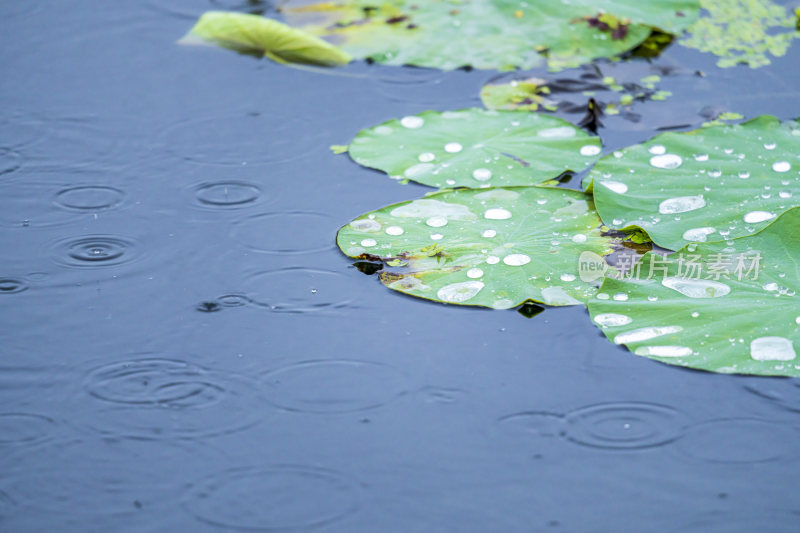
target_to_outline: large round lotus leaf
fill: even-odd
[[[202,44],[208,42],[243,53],[267,57],[279,63],[301,63],[332,66],[345,64],[353,60],[347,53],[316,36],[270,19],[248,14],[214,11],[205,13],[185,37],[181,40],[181,44]]]
[[[440,1],[395,0],[391,2],[375,2],[371,0],[349,0],[308,4],[308,0],[293,0],[282,10],[290,24],[330,39],[354,56],[394,65],[412,65],[450,70],[468,65],[482,69],[540,67],[546,60],[552,69],[573,66],[601,57],[611,57],[634,48],[648,37],[654,27],[669,33],[679,34],[696,18],[699,8],[697,0],[530,0],[482,0]]]
[[[396,120],[392,120],[358,134],[349,147],[350,156],[361,165],[382,170],[395,179],[407,179],[435,187],[464,187],[533,185],[556,177],[567,170],[582,170],[597,160],[601,151],[601,141],[596,137],[590,136],[572,124],[556,117],[520,111],[502,112],[473,108],[458,111],[440,112],[430,111]]]
[[[586,178],[587,189],[593,191],[597,209],[604,223],[616,229],[639,227],[645,230],[656,244],[674,251],[688,242],[718,241],[749,235],[767,225],[783,212],[800,204],[800,123],[793,121],[782,123],[774,117],[762,116],[744,124],[712,126],[685,133],[664,133],[642,144],[624,149],[599,161]]]
[[[355,258],[384,261],[387,267],[381,274],[381,281],[390,288],[411,295],[447,303],[482,306],[501,309],[510,308],[529,300],[556,306],[572,305],[584,302],[596,292],[596,285],[582,281],[578,275],[579,256],[585,251],[599,255],[609,252],[610,237],[601,236],[600,221],[588,196],[578,191],[540,187],[516,187],[503,189],[441,191],[417,200],[395,204],[362,216],[339,230],[337,242],[343,253]]]
[[[637,354],[672,364],[723,373],[800,376],[800,307],[797,294],[800,285],[800,207],[785,213],[771,225],[757,234],[724,243],[691,244],[666,258],[648,252],[630,278],[605,280],[598,294],[587,305],[592,318],[612,342],[625,345]]]

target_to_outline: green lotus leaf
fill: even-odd
[[[514,0],[476,0],[438,1],[394,0],[390,1],[350,0],[309,4],[307,0],[288,1],[282,10],[288,23],[332,40],[355,57],[393,65],[412,65],[450,70],[465,66],[483,69],[514,68],[532,68],[546,63],[554,69],[576,66],[596,58],[616,56],[639,45],[657,28],[669,33],[679,34],[696,19],[699,9],[697,0],[551,0],[530,0],[524,3]]]
[[[362,165],[384,171],[395,179],[407,179],[433,187],[480,187],[533,185],[558,176],[568,170],[581,171],[596,161],[601,151],[601,141],[566,121],[555,117],[521,111],[497,111],[472,108],[463,110],[443,112],[427,111],[420,114],[389,121],[359,133],[350,145],[349,152],[353,160]]]
[[[636,354],[672,364],[723,373],[800,376],[800,307],[797,300],[800,282],[800,209],[795,208],[783,214],[768,227],[753,235],[725,242],[690,244],[666,258],[649,252],[628,278],[618,279],[605,278],[599,293],[587,304],[592,319],[612,342],[625,345]]]
[[[742,124],[712,126],[685,133],[663,133],[644,143],[621,150],[600,160],[583,181],[588,191],[593,191],[597,209],[604,223],[615,229],[642,228],[658,246],[675,250],[690,242],[713,242],[749,235],[767,225],[783,212],[800,204],[800,121],[782,122],[772,116],[762,116]]]
[[[279,63],[295,63],[331,66],[346,64],[352,60],[349,54],[329,43],[311,34],[270,19],[254,15],[227,12],[211,11],[204,14],[188,34],[181,40],[181,44],[200,44],[211,43],[243,53],[265,56]]]
[[[584,282],[578,274],[579,259],[582,253],[602,262],[600,257],[610,251],[611,238],[603,235],[590,197],[578,191],[543,187],[513,187],[507,188],[444,190],[413,201],[398,203],[364,215],[339,230],[336,243],[347,256],[364,260],[381,261],[386,265],[379,278],[389,288],[414,296],[447,303],[506,309],[531,301],[557,306],[581,304],[596,293],[599,282]]]
[[[683,45],[720,56],[717,65],[722,68],[745,64],[753,68],[760,67],[771,63],[769,56],[777,57],[784,56],[794,37],[800,35],[796,30],[796,20],[787,12],[786,8],[767,0],[700,0],[701,7],[705,10],[705,14],[689,27],[689,36],[679,42]]]

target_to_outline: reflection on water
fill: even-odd
[[[275,14],[275,3],[243,0],[152,0],[124,3],[43,0],[0,4],[0,29],[3,34],[0,136],[0,530],[85,533],[173,531],[488,532],[626,530],[796,530],[797,380],[762,380],[685,371],[636,357],[604,340],[582,309],[524,309],[523,314],[436,305],[396,294],[360,273],[335,248],[336,230],[362,212],[424,195],[430,189],[380,179],[327,147],[349,142],[359,130],[399,116],[479,105],[479,89],[499,73],[396,68],[358,63],[331,71],[291,68],[218,50],[175,46],[199,14],[211,8]],[[657,73],[673,96],[664,102],[635,102],[639,122],[605,116],[599,130],[608,151],[649,138],[660,128],[694,127],[718,111],[796,116],[798,46],[768,69],[715,69],[714,59],[675,45],[655,60],[598,65],[602,74],[626,81]],[[558,81],[560,96],[576,104],[555,114],[574,121],[599,73],[580,69],[554,74],[539,70],[529,74]]]

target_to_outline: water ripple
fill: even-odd
[[[362,290],[363,284],[354,279],[339,272],[299,267],[290,268],[256,273],[246,278],[242,289],[250,302],[275,312],[296,313],[311,313],[339,309],[351,305],[358,297]]]
[[[238,209],[251,206],[256,204],[260,198],[262,193],[260,188],[256,185],[251,183],[231,180],[200,184],[194,188],[196,203],[201,207],[213,209]]]
[[[92,398],[117,405],[88,413],[86,422],[91,428],[103,434],[146,439],[187,438],[225,434],[245,429],[257,423],[265,413],[259,405],[262,401],[255,381],[243,376],[215,371],[179,360],[152,358],[141,358],[104,365],[89,372],[83,381],[83,388]]]
[[[54,260],[60,264],[72,267],[92,268],[111,267],[130,262],[137,259],[137,242],[126,237],[107,235],[92,235],[61,240],[52,245]]]
[[[167,152],[183,160],[198,164],[228,166],[259,165],[290,161],[307,155],[318,147],[319,133],[299,136],[287,134],[300,128],[308,132],[314,132],[307,118],[277,116],[273,113],[240,112],[240,113],[189,119],[175,124],[165,129],[159,139]]]
[[[44,442],[50,439],[56,427],[55,421],[48,417],[36,414],[26,413],[0,413],[0,446],[30,445]]]
[[[318,360],[297,363],[270,371],[263,376],[268,401],[281,408],[291,411],[311,413],[341,413],[363,411],[380,407],[393,401],[407,392],[407,384],[405,376],[395,368],[386,364],[353,360]]]
[[[310,212],[284,212],[261,214],[246,218],[236,223],[232,231],[233,237],[247,247],[256,251],[275,254],[301,254],[317,252],[333,248],[335,241],[335,235],[336,227],[331,217],[322,214]]]
[[[22,292],[28,289],[28,285],[24,282],[20,280],[11,278],[0,278],[0,295],[5,294],[14,294]]]
[[[358,511],[360,502],[359,485],[341,474],[331,470],[308,466],[279,465],[265,468],[258,466],[227,470],[191,485],[184,497],[184,508],[200,521],[220,527],[245,530],[305,530],[330,524],[352,515]]]
[[[759,378],[744,387],[748,392],[774,403],[776,405],[793,412],[800,412],[800,380],[793,378]]]
[[[685,434],[678,443],[678,450],[693,458],[712,463],[755,463],[780,460],[794,457],[800,445],[800,432],[794,427],[781,423],[749,418],[734,418],[708,421],[688,427]]]
[[[682,433],[681,425],[682,417],[681,413],[670,407],[656,404],[640,402],[620,402],[618,403],[604,403],[587,406],[568,413],[565,419],[566,426],[565,433],[566,438],[575,443],[588,447],[619,450],[633,450],[664,446],[680,438]]]

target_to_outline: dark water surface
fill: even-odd
[[[728,376],[689,371],[640,358],[606,341],[582,307],[551,309],[529,320],[514,311],[485,311],[432,304],[393,293],[354,268],[333,246],[336,229],[367,210],[423,195],[428,188],[402,185],[329,152],[328,145],[347,143],[360,129],[406,114],[479,105],[479,89],[497,73],[352,66],[326,74],[281,66],[220,50],[176,46],[197,15],[209,8],[267,9],[243,0],[1,1],[0,6],[0,251],[0,532],[208,532],[244,530],[345,532],[712,531],[797,531],[800,515],[797,481],[800,443],[800,390],[796,381]],[[665,102],[638,103],[639,123],[608,116],[601,132],[607,151],[644,140],[665,127],[695,128],[719,109],[794,118],[798,112],[800,45],[768,68],[717,70],[712,58],[675,45],[653,64],[601,65],[604,74],[631,80],[668,70],[661,87],[676,94]]]

